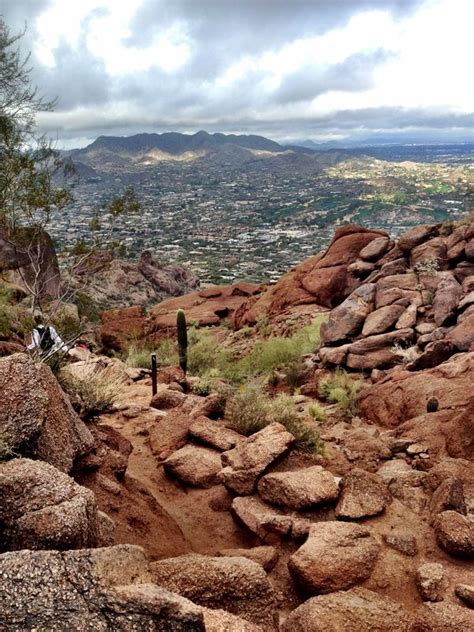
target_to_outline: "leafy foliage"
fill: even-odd
[[[329,402],[337,404],[342,415],[349,418],[353,416],[357,413],[357,408],[356,403],[357,395],[361,387],[361,382],[352,378],[343,369],[337,369],[331,377],[321,381],[320,386],[320,393],[321,397]]]
[[[276,399],[271,399],[266,396],[260,383],[252,382],[234,390],[227,398],[225,411],[225,415],[231,427],[242,434],[248,436],[262,429],[271,423],[277,422],[282,424],[296,438],[296,447],[301,450],[316,453],[321,453],[323,448],[317,430],[299,417],[292,398],[281,394]]]

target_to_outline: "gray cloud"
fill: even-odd
[[[341,63],[320,68],[311,60],[284,79],[278,87],[271,91],[264,87],[266,76],[262,69],[252,68],[228,90],[217,90],[215,80],[234,62],[271,50],[275,51],[299,38],[317,36],[346,23],[351,16],[368,9],[387,9],[397,16],[406,16],[419,7],[423,0],[238,0],[145,0],[130,23],[131,34],[125,45],[146,49],[158,34],[179,23],[190,39],[191,51],[189,62],[173,73],[167,73],[154,65],[146,71],[113,77],[109,76],[103,63],[87,51],[85,30],[74,48],[63,41],[54,52],[56,66],[51,70],[34,61],[33,79],[47,99],[57,97],[56,113],[41,118],[43,129],[61,138],[87,137],[92,139],[101,133],[130,134],[142,131],[195,131],[201,128],[216,131],[263,133],[277,138],[325,133],[357,135],[382,129],[403,130],[415,129],[446,130],[450,128],[469,129],[473,127],[472,116],[415,109],[384,108],[340,111],[322,116],[301,117],[301,107],[316,97],[333,90],[356,92],[371,88],[374,68],[388,59],[385,50],[353,55]],[[36,37],[35,20],[50,4],[50,0],[3,0],[1,11],[12,31],[21,30],[26,21],[29,29],[22,41],[23,51],[33,48]],[[129,104],[119,115],[116,106],[118,102]],[[275,114],[280,107],[286,111],[286,116]],[[272,117],[265,115],[272,109]]]

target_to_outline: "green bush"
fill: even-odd
[[[193,329],[190,333],[188,352],[188,374],[202,377],[210,374],[211,372],[216,373],[216,368],[218,373],[224,375],[228,373],[232,364],[233,356],[231,351],[223,348],[209,332],[197,329]]]
[[[357,413],[356,401],[357,395],[361,387],[361,382],[358,380],[354,380],[343,370],[337,369],[331,377],[321,381],[320,386],[320,396],[330,402],[338,405],[342,415],[349,418],[353,416]]]
[[[268,400],[269,418],[269,423],[276,422],[280,423],[295,437],[296,441],[295,445],[300,450],[313,453],[322,453],[322,446],[318,432],[310,424],[306,423],[299,417],[294,403],[291,397],[282,394],[273,400]]]
[[[244,385],[237,389],[227,398],[225,410],[225,416],[228,420],[232,428],[244,435],[248,436],[264,428],[269,422],[267,401],[261,386],[255,382],[254,384]]]
[[[101,308],[89,295],[84,292],[77,292],[75,298],[73,299],[78,309],[79,316],[81,320],[85,320],[94,323],[100,322],[100,313],[102,310]]]
[[[126,351],[125,360],[126,364],[130,367],[151,369],[151,354],[155,352],[158,366],[177,366],[178,362],[177,346],[176,341],[169,339],[165,339],[153,345],[145,342],[131,342],[128,346]]]
[[[238,388],[227,398],[225,414],[230,426],[237,431],[247,436],[259,431],[269,424],[277,422],[283,425],[296,438],[296,447],[301,450],[317,453],[322,453],[322,445],[317,431],[309,424],[300,419],[293,401],[290,396],[280,395],[274,399],[269,399],[263,391],[262,387],[257,381]]]
[[[319,422],[323,422],[326,420],[326,416],[325,412],[322,407],[317,404],[311,404],[308,409],[308,413],[312,419]]]
[[[207,382],[200,382],[198,383],[193,385],[191,390],[194,394],[205,397],[209,395],[210,394],[212,390],[212,385]]]
[[[262,341],[258,341],[249,353],[233,365],[231,377],[236,381],[243,381],[252,377],[271,373],[279,368],[292,372],[291,366],[299,360],[301,356],[315,351],[320,343],[320,328],[326,317],[320,315],[311,324],[304,327],[290,337],[274,336]]]

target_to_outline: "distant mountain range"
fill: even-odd
[[[255,135],[240,135],[217,133],[211,134],[203,131],[191,135],[173,132],[160,134],[150,133],[141,133],[129,137],[101,136],[85,148],[63,152],[83,173],[88,167],[100,172],[126,171],[131,167],[135,168],[165,162],[188,162],[199,160],[230,167],[238,167],[245,164],[258,169],[263,160],[269,167],[272,161],[276,161],[275,169],[284,169],[285,165],[313,170],[319,161],[325,164],[341,160],[341,151],[317,151],[307,148],[280,144],[264,137]]]
[[[248,149],[274,152],[283,151],[283,147],[276,142],[260,136],[252,135],[227,135],[220,133],[210,134],[204,131],[200,131],[192,135],[173,132],[169,132],[161,134],[149,133],[138,134],[128,137],[100,136],[90,145],[80,152],[89,153],[93,151],[104,150],[117,152],[142,153],[157,150],[173,155],[177,155],[187,152],[196,152],[216,149],[226,145],[234,145]]]
[[[285,145],[259,135],[237,135],[200,131],[194,134],[170,132],[160,134],[152,133],[142,133],[127,137],[101,136],[85,148],[63,152],[73,163],[78,174],[84,179],[94,179],[98,174],[107,175],[148,167],[155,164],[203,161],[226,168],[258,170],[269,169],[277,173],[283,173],[288,169],[309,173],[350,158],[362,156],[395,161],[409,160],[425,162],[435,162],[443,160],[447,150],[452,158],[458,157],[465,162],[467,155],[472,160],[474,145],[469,143],[444,145],[395,144],[342,147],[336,143],[319,145],[310,140],[300,141]]]

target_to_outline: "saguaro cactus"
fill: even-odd
[[[184,311],[181,308],[177,313],[177,338],[178,342],[179,364],[182,370],[186,373],[187,369],[187,353],[188,345],[187,330],[187,326],[186,319]]]

